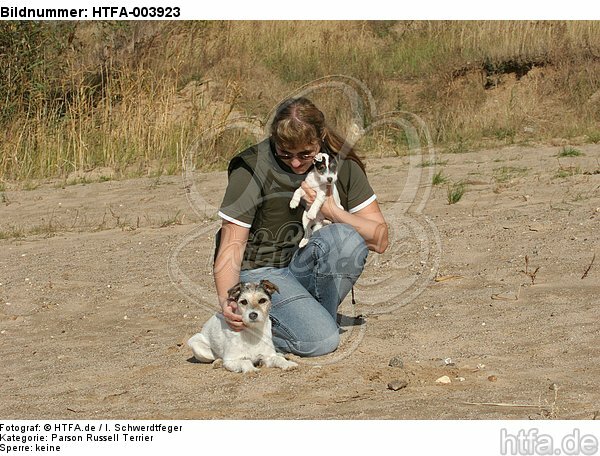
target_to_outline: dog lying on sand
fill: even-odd
[[[267,367],[275,367],[287,370],[297,367],[297,363],[288,360],[281,354],[276,352],[272,340],[271,322],[269,318],[269,310],[271,306],[271,297],[274,292],[278,292],[277,286],[266,280],[261,280],[260,283],[239,283],[228,291],[228,297],[237,303],[237,312],[241,315],[246,328],[239,332],[233,331],[225,321],[223,315],[219,313],[211,317],[202,328],[201,332],[191,337],[188,341],[188,345],[192,350],[195,358],[201,362],[210,363],[216,360],[222,360],[223,367],[233,372],[258,372],[257,365],[263,365]]]

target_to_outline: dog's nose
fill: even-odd
[[[252,320],[256,320],[258,316],[258,313],[256,312],[252,312],[249,314],[249,318]]]
[[[333,178],[332,177],[328,177],[327,180],[330,184],[333,180]]]

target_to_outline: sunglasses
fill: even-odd
[[[285,161],[289,161],[293,159],[296,159],[303,162],[309,161],[313,160],[317,153],[317,150],[309,151],[309,150],[301,152],[294,154],[288,152],[282,149],[277,146],[276,149],[276,154],[278,158]]]

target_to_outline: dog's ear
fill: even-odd
[[[324,160],[325,154],[321,152],[319,152],[314,158],[313,162],[320,162]]]
[[[242,284],[241,282],[236,285],[228,290],[228,297],[237,301],[237,300],[241,293]]]
[[[329,162],[330,168],[332,168],[334,170],[338,168],[342,160],[340,155],[338,154],[330,154],[329,157]]]
[[[267,280],[260,280],[260,285],[269,295],[270,296],[275,292],[279,292],[279,291],[278,287],[274,284]]]

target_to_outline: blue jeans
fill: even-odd
[[[313,234],[306,246],[295,253],[290,264],[283,268],[266,267],[241,271],[240,280],[244,282],[257,282],[265,278],[278,286],[280,292],[273,295],[270,316],[272,322],[274,346],[280,351],[292,353],[301,356],[317,356],[326,354],[335,350],[339,343],[339,331],[337,323],[337,308],[351,289],[363,270],[368,253],[368,249],[364,240],[352,226],[344,224],[331,224],[324,227]]]

